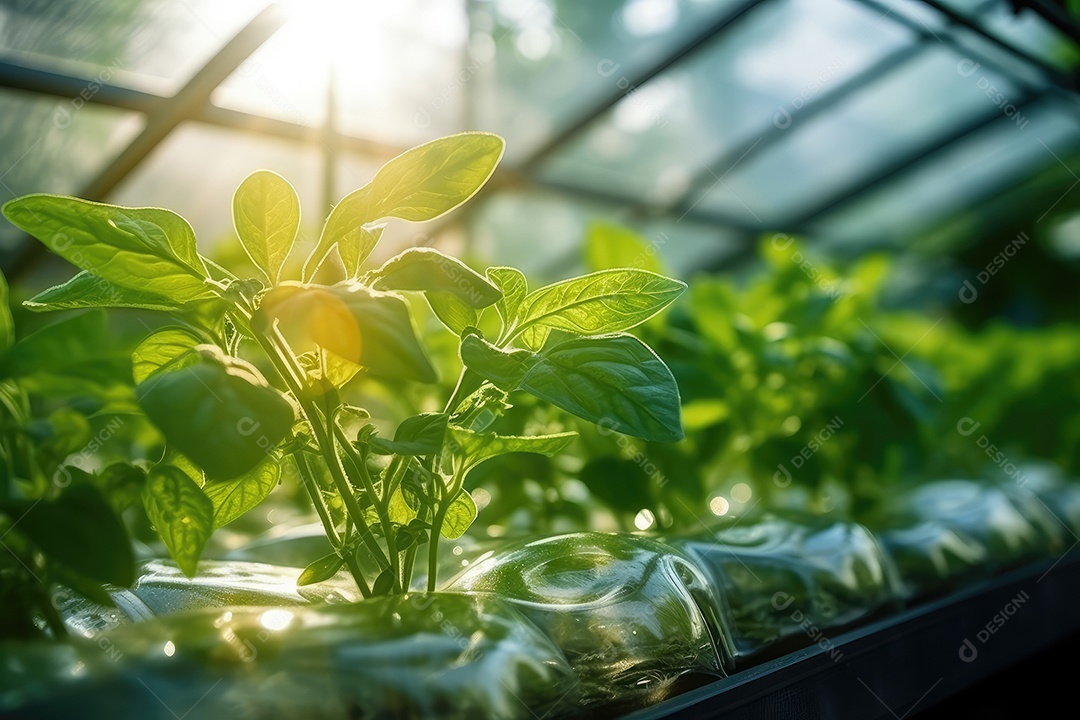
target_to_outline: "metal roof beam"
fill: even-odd
[[[520,166],[523,171],[530,172],[554,152],[581,132],[627,96],[628,91],[639,87],[711,42],[754,8],[762,4],[767,0],[744,0],[738,7],[709,24],[659,61],[644,69],[627,77],[627,85],[618,84],[606,95],[572,122],[554,134],[532,152]]]
[[[909,156],[887,164],[869,176],[862,178],[857,178],[846,187],[835,193],[789,226],[798,231],[805,231],[811,222],[842,206],[847,205],[868,194],[890,180],[965,138],[997,122],[1004,122],[1009,120],[997,107],[979,116],[969,123],[945,133]],[[1029,106],[1041,97],[1038,93],[1027,93],[1014,103],[1018,110]]]

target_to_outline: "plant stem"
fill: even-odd
[[[314,476],[313,469],[301,449],[293,454],[302,475],[301,482],[305,488],[335,550],[340,550],[342,546],[342,541],[331,518],[320,488],[310,479]]]
[[[381,568],[387,568],[389,564],[381,548],[375,540],[366,522],[363,511],[359,506],[345,477],[341,465],[333,440],[333,434],[327,432],[327,428],[321,423],[318,410],[306,395],[300,378],[299,369],[292,365],[290,352],[283,350],[278,344],[285,344],[275,326],[276,337],[268,337],[256,332],[257,340],[296,399],[315,436],[316,442],[349,514],[360,532],[363,540]]]
[[[338,535],[321,494],[321,490],[314,486],[312,469],[302,450],[293,453],[304,477],[301,482],[306,488],[334,548],[345,561],[363,597],[367,598],[371,596],[371,592],[355,556],[355,552],[346,547]]]
[[[394,579],[394,592],[401,592],[400,569],[400,555],[396,548],[396,538],[387,508],[388,498],[380,498],[376,492],[364,459],[348,441],[343,429],[331,418],[330,422],[333,434],[341,444],[349,460],[353,465],[372,501],[376,508],[383,530],[391,572]]]
[[[411,582],[418,545],[415,543],[405,551],[405,557],[403,567],[403,582],[402,580],[403,592],[407,593],[411,587]]]

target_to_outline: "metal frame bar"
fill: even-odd
[[[82,189],[80,196],[93,200],[102,200],[126,177],[182,122],[190,118],[196,110],[205,106],[214,90],[247,58],[284,24],[286,17],[278,6],[270,4],[257,14],[240,30],[171,98],[161,103],[152,114],[148,114],[145,127],[118,156]],[[44,247],[37,243],[23,243],[20,251],[12,264],[12,273],[17,275],[30,267],[44,255]],[[128,95],[127,102],[146,101],[143,95]]]
[[[900,161],[889,163],[865,179],[855,179],[846,187],[830,196],[812,209],[786,225],[793,231],[806,231],[810,224],[825,214],[855,201],[902,172],[915,166],[954,143],[990,124],[1002,116],[997,109],[947,133]],[[927,4],[942,12],[951,23],[961,25],[977,33],[1008,52],[1038,67],[1051,82],[1050,88],[1057,93],[1064,93],[1071,99],[1076,100],[1075,88],[1064,82],[1062,74],[1036,58],[990,35],[970,20],[944,7],[936,0],[922,0]],[[1013,104],[1019,108],[1030,104],[1044,95],[1045,91],[1029,88],[1021,98]],[[893,16],[895,20],[919,32],[919,24],[901,16]],[[948,35],[941,40],[954,50],[961,47],[955,37]],[[880,10],[881,6],[878,0],[854,0],[867,6]],[[1007,74],[998,64],[980,57],[988,68]]]
[[[684,193],[672,206],[672,211],[681,214],[689,211],[698,197],[709,190],[705,186],[709,181],[737,163],[746,162],[786,137],[787,131],[820,115],[879,79],[899,70],[922,54],[926,46],[926,38],[923,37],[908,45],[886,55],[858,75],[812,99],[803,109],[792,115],[791,125],[782,127],[775,123],[771,123],[748,139],[706,163],[701,170],[695,174]]]
[[[1062,3],[1056,4],[1047,0],[1011,0],[1015,11],[1018,12],[1025,8],[1029,8],[1038,14],[1064,34],[1068,36],[1076,42],[1080,42],[1080,24],[1065,8]]]
[[[847,205],[866,195],[893,178],[937,154],[949,146],[997,122],[1008,122],[1009,118],[1005,117],[996,107],[963,126],[943,134],[920,149],[913,154],[886,165],[868,177],[856,179],[846,187],[831,195],[812,210],[799,218],[791,227],[796,230],[803,231],[815,220],[839,207]],[[1019,109],[1029,106],[1039,99],[1040,95],[1036,93],[1027,93],[1013,104]]]
[[[629,92],[647,82],[677,63],[710,43],[755,8],[763,4],[768,0],[745,0],[735,9],[707,26],[659,61],[628,78],[626,87],[617,86],[601,100],[579,115],[577,119],[552,135],[541,145],[533,151],[521,165],[522,172],[529,173],[551,154],[571,140],[602,115],[627,96]]]
[[[244,131],[279,139],[309,143],[321,142],[322,129],[271,117],[220,107],[207,102],[201,107],[192,109],[187,120],[225,129]],[[65,99],[73,99],[85,92],[91,80],[61,73],[21,65],[0,59],[0,88],[23,91]],[[170,102],[172,98],[127,87],[93,81],[97,86],[94,94],[86,99],[87,104],[136,112],[152,116]],[[405,148],[359,137],[340,134],[336,137],[343,148],[353,152],[388,158],[401,153]]]
[[[212,92],[285,21],[272,4],[253,19],[202,68],[174,98],[107,83],[99,83],[87,103],[144,113],[149,119],[146,129],[81,193],[88,197],[101,199],[125,177],[181,122],[190,121],[292,141],[326,144],[328,130],[215,106],[208,101]],[[509,187],[528,183],[653,215],[681,213],[697,222],[718,224],[743,232],[749,238],[762,229],[728,215],[691,210],[690,199],[716,168],[757,153],[778,142],[784,132],[773,126],[708,164],[709,174],[699,173],[681,198],[669,206],[652,205],[611,193],[538,178],[533,171],[548,157],[579,134],[626,96],[626,88],[616,88],[544,142],[517,169],[498,172],[493,187]],[[919,54],[929,33],[912,19],[892,12],[891,19],[915,31],[920,40],[888,55],[855,77],[810,102],[794,119],[799,123],[825,112]],[[869,181],[854,183],[794,222],[796,231],[831,210],[852,201],[996,118],[986,117],[953,131],[900,162],[892,163],[873,174]],[[74,99],[84,93],[90,80],[0,60],[0,87]],[[747,0],[710,24],[664,57],[628,79],[629,87],[638,87],[709,44],[766,0]],[[923,0],[954,24],[962,26],[1040,70],[1050,81],[1050,91],[1076,99],[1077,80],[982,29],[977,23],[934,0]],[[405,149],[331,130],[336,148],[375,157],[391,157]],[[886,10],[878,0],[852,0],[880,11]],[[947,35],[943,41],[954,49],[961,46],[955,36]],[[1027,103],[1039,97],[1024,97]],[[1042,0],[1026,0],[1033,5]]]
[[[1055,86],[1074,95],[1080,88],[1080,83],[1076,75],[1070,75],[1048,64],[1044,61],[1017,47],[992,35],[975,22],[968,18],[956,12],[938,0],[921,0],[927,5],[935,9],[943,15],[951,22],[973,32],[996,46],[1036,67],[1043,72]],[[871,2],[874,0],[856,0],[860,2]]]

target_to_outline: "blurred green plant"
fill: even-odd
[[[125,386],[129,366],[126,349],[112,340],[101,312],[79,313],[17,339],[5,280],[0,274],[0,546],[0,611],[4,618],[0,637],[29,637],[43,629],[38,619],[55,635],[66,634],[54,598],[58,583],[107,606],[114,605],[102,584],[131,585],[135,576],[132,543],[120,516],[138,497],[146,477],[142,466],[114,458],[126,455],[130,435],[138,434],[137,423],[127,423],[127,415],[135,409],[133,394]]]
[[[120,207],[53,195],[30,195],[7,202],[2,211],[11,222],[81,269],[72,279],[31,299],[26,306],[41,311],[94,307],[123,307],[165,311],[177,323],[148,335],[131,355],[137,403],[165,437],[167,452],[149,471],[141,496],[148,516],[179,567],[191,577],[210,534],[265,500],[293,462],[335,552],[306,567],[299,584],[322,582],[347,566],[364,596],[404,592],[409,589],[419,546],[428,543],[428,589],[435,589],[439,537],[459,538],[475,520],[478,508],[463,482],[474,467],[509,452],[555,456],[576,437],[571,431],[529,436],[497,433],[498,422],[519,390],[593,424],[658,443],[682,438],[679,390],[666,364],[640,339],[624,332],[652,318],[686,290],[683,283],[640,268],[607,269],[530,290],[522,273],[510,267],[491,267],[483,274],[433,248],[411,247],[375,269],[364,270],[387,217],[420,222],[440,217],[472,197],[491,176],[504,151],[501,137],[468,132],[423,144],[388,162],[369,183],[336,204],[297,277],[287,276],[301,218],[297,194],[284,178],[264,170],[247,177],[233,196],[234,229],[259,276],[242,277],[199,254],[191,226],[167,209]],[[379,435],[367,409],[343,400],[343,389],[365,374],[383,378],[391,385],[435,382],[438,375],[414,327],[409,303],[401,293],[420,293],[440,322],[456,336],[462,373],[442,410],[416,413],[400,422],[391,438]],[[314,282],[329,255],[336,253],[348,279],[331,285]],[[243,354],[271,363],[273,384]]]
[[[869,256],[841,271],[816,259],[795,239],[777,234],[760,243],[761,269],[742,280],[708,275],[693,277],[688,297],[637,331],[666,358],[680,386],[687,439],[667,446],[627,438],[602,427],[582,431],[580,477],[594,498],[609,506],[624,527],[655,527],[690,531],[710,517],[748,511],[759,503],[859,516],[896,483],[958,473],[1006,472],[1025,458],[1046,458],[1076,473],[1080,420],[1075,400],[1080,394],[1080,332],[1073,326],[1027,329],[1001,324],[971,332],[947,317],[932,317],[925,309],[899,310],[887,307],[883,298],[891,263],[886,257]],[[626,230],[597,223],[586,236],[585,258],[594,270],[610,257],[627,264],[646,260],[662,272],[646,239]]]

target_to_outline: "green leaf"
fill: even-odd
[[[146,482],[146,473],[143,469],[125,462],[116,462],[94,474],[87,473],[71,466],[64,468],[76,482],[85,482],[95,487],[109,504],[112,509],[118,516],[139,497]]]
[[[617,334],[571,339],[538,353],[520,349],[502,350],[471,334],[462,340],[461,357],[466,366],[507,392],[521,389],[571,413],[607,429],[649,440],[672,441],[683,438],[680,415],[680,399],[678,387],[668,367],[647,345],[631,335]]]
[[[10,303],[9,288],[3,273],[0,273],[0,354],[4,353],[14,344],[15,338],[15,331],[13,318],[10,309]]]
[[[408,502],[408,494],[399,486],[392,494],[387,507],[389,517],[392,522],[402,525],[406,525],[418,516],[418,507]]]
[[[178,468],[168,465],[156,465],[149,473],[143,493],[143,500],[147,515],[175,561],[189,579],[195,575],[199,558],[206,543],[214,529],[214,509],[210,500],[188,475]]]
[[[514,321],[517,316],[519,307],[527,294],[527,280],[522,272],[512,267],[489,267],[486,272],[487,277],[500,291],[502,296],[495,304],[496,310],[503,324],[504,329],[509,327]]]
[[[281,470],[281,459],[271,456],[255,467],[238,477],[228,481],[208,482],[203,488],[204,493],[212,502],[214,528],[220,528],[235,520],[262,502],[278,486]]]
[[[455,455],[462,458],[461,472],[466,473],[479,464],[496,456],[518,452],[539,454],[548,457],[553,457],[561,452],[579,435],[575,432],[568,432],[539,436],[505,436],[488,433],[480,433],[450,426],[450,447]]]
[[[184,219],[171,211],[157,208],[129,208],[97,203],[70,197],[36,194],[11,200],[3,206],[3,213],[15,226],[37,238],[54,252],[80,268],[125,288],[153,293],[181,303],[215,296],[205,281],[208,275],[204,262],[197,252],[194,232]]]
[[[440,533],[445,539],[459,539],[468,529],[476,519],[478,512],[475,504],[470,494],[463,489],[453,499],[447,508],[441,528]]]
[[[602,221],[597,221],[590,224],[587,230],[585,241],[585,257],[587,267],[593,271],[621,268],[633,268],[658,273],[663,271],[656,247],[646,242],[644,238],[630,229]]]
[[[338,243],[338,251],[346,270],[347,275],[351,280],[359,277],[362,265],[376,246],[381,238],[385,224],[360,226],[346,233]]]
[[[455,334],[460,336],[467,328],[476,326],[479,320],[479,315],[476,310],[460,300],[454,294],[443,292],[426,292],[425,296],[433,312],[443,325]]]
[[[437,454],[441,449],[444,441],[449,416],[445,413],[422,413],[403,420],[396,430],[392,441],[373,436],[369,441],[371,451],[381,455],[397,454],[407,456],[421,456]]]
[[[372,584],[371,592],[373,596],[379,596],[388,595],[392,589],[394,578],[391,568],[386,568],[380,573]]]
[[[297,586],[305,586],[325,581],[333,577],[344,564],[344,559],[335,553],[333,553],[316,560],[307,566],[297,580]]]
[[[132,374],[136,384],[142,383],[161,368],[179,369],[186,358],[192,363],[199,361],[193,350],[202,340],[189,331],[181,328],[169,327],[155,332],[142,341],[132,353]]]
[[[372,286],[377,290],[415,291],[449,293],[468,306],[478,309],[489,306],[501,298],[501,293],[497,287],[464,263],[433,248],[417,247],[407,249],[385,263],[370,276]]]
[[[163,433],[168,443],[200,466],[212,480],[226,480],[240,476],[266,459],[280,440],[290,431],[294,421],[293,406],[267,383],[253,366],[239,359],[226,356],[215,346],[201,345],[195,348],[195,362],[176,370],[157,373],[135,387],[139,404],[150,419]]]
[[[125,528],[97,489],[87,484],[75,483],[62,492],[56,500],[7,502],[4,507],[19,520],[14,528],[32,541],[51,559],[63,564],[70,569],[97,581],[129,587],[134,581],[134,557]]]
[[[3,371],[13,377],[26,377],[44,373],[82,378],[104,383],[127,382],[128,370],[125,354],[113,349],[105,315],[102,311],[91,311],[63,318],[24,337],[11,348],[3,363]]]
[[[502,156],[505,144],[502,138],[492,134],[471,132],[444,137],[411,149],[384,165],[369,184],[350,194],[335,206],[326,221],[317,247],[305,262],[303,278],[310,281],[328,253],[336,246],[340,248],[347,238],[359,228],[386,217],[395,217],[414,222],[432,220],[452,210],[472,197],[488,180]]]
[[[388,378],[432,382],[437,381],[437,375],[416,335],[405,301],[398,295],[375,291],[353,281],[328,287],[285,282],[267,293],[253,319],[253,327],[266,333],[276,323],[295,354],[324,349],[344,360],[365,367],[373,374]]]
[[[238,187],[233,198],[233,219],[236,232],[244,249],[253,262],[265,275],[271,285],[278,283],[281,269],[295,242],[301,219],[301,209],[298,196],[287,180],[272,171],[260,170],[249,175]]]
[[[548,285],[532,292],[524,298],[518,310],[515,335],[536,327],[555,329],[580,335],[592,335],[624,331],[651,318],[676,299],[687,288],[683,282],[642,270],[618,269],[597,272]]]
[[[38,312],[88,308],[137,308],[169,312],[182,311],[186,305],[149,291],[128,289],[83,270],[64,283],[48,288],[22,304],[29,309]]]

